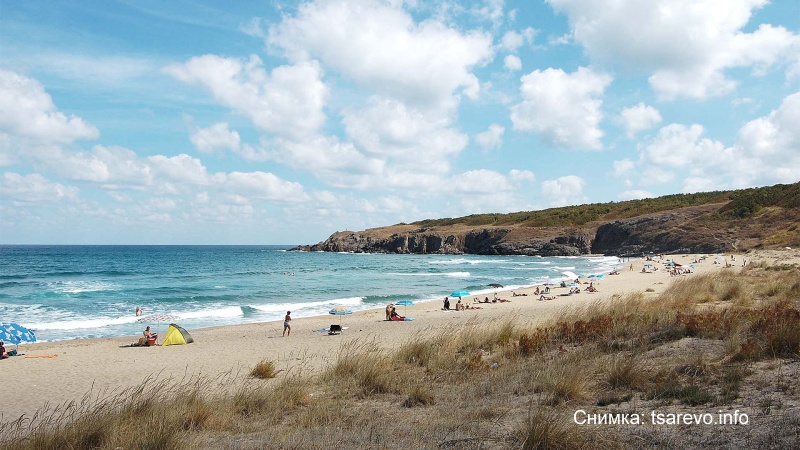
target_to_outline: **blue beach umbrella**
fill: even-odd
[[[8,322],[10,323],[0,323],[0,340],[8,342],[15,345],[19,345],[22,342],[36,342],[36,338],[34,332],[18,324]]]
[[[459,298],[463,297],[467,297],[471,295],[470,292],[469,292],[465,290],[457,290],[451,294],[451,297],[459,297]]]
[[[407,306],[410,306],[414,304],[415,303],[411,300],[401,300],[397,302],[396,301],[395,305],[401,305],[405,307],[404,310],[404,315],[406,315],[407,311]]]
[[[352,310],[350,308],[342,306],[338,306],[331,309],[329,313],[333,315],[350,315],[352,314]]]

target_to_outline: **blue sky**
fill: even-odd
[[[800,181],[800,0],[615,0],[480,1],[322,0],[298,3],[274,1],[81,1],[0,1],[0,244],[314,244],[336,231],[362,229],[423,219],[526,210],[713,190],[734,189]]]

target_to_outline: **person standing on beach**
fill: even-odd
[[[292,320],[290,316],[291,312],[292,311],[287,311],[287,313],[284,320],[284,325],[283,336],[289,335],[291,331],[290,321]]]

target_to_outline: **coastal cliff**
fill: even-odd
[[[432,220],[357,231],[338,231],[319,244],[294,247],[299,251],[383,253],[572,256],[591,254],[631,256],[649,253],[714,253],[800,245],[800,183],[747,190],[671,196],[661,198],[608,204],[587,205],[536,212],[471,216],[465,218]]]

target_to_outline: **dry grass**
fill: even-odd
[[[712,276],[699,276],[675,283],[658,295],[631,295],[566,313],[537,328],[522,328],[511,321],[461,324],[427,340],[413,339],[390,352],[371,342],[354,341],[342,347],[333,365],[314,376],[278,375],[274,363],[265,360],[255,366],[238,390],[230,394],[217,386],[229,384],[229,379],[149,380],[135,389],[87,396],[83,401],[41,411],[36,417],[0,425],[0,450],[81,448],[106,449],[253,448],[540,448],[691,447],[697,442],[720,442],[719,447],[746,447],[767,438],[791,445],[799,415],[796,380],[800,375],[800,269],[771,270],[755,266],[737,273],[731,269]],[[669,405],[701,413],[732,405],[760,419],[757,433],[741,427],[726,428],[724,436],[715,428],[691,427],[677,433],[676,428],[579,427],[571,421],[574,410],[646,412]]]
[[[251,377],[263,379],[268,379],[275,378],[277,374],[276,369],[274,362],[266,360],[260,362],[251,370],[250,375]]]
[[[553,449],[576,450],[597,448],[587,438],[584,432],[577,425],[563,421],[563,415],[555,412],[538,409],[530,412],[525,422],[518,432],[518,438],[522,443],[521,448],[525,450],[548,450]]]

